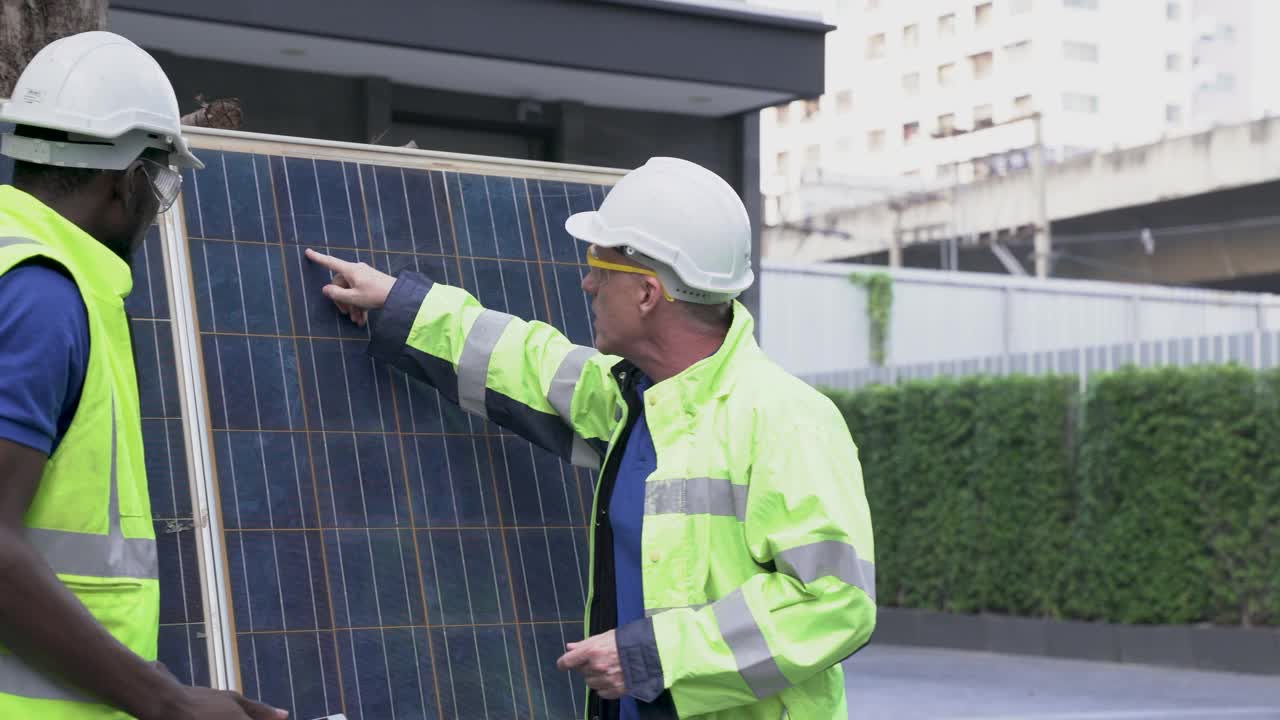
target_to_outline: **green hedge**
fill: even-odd
[[[1259,373],[1230,366],[1187,369],[1128,370],[1096,379],[1087,395],[1079,395],[1075,377],[1026,377],[951,379],[875,387],[853,393],[828,392],[846,417],[859,450],[875,528],[878,598],[886,606],[1147,623],[1280,624],[1280,372]]]

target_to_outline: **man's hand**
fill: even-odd
[[[235,692],[195,687],[184,688],[179,706],[167,714],[169,718],[184,720],[285,720],[289,715],[288,711],[281,710],[250,700]]]
[[[583,675],[587,685],[605,699],[612,700],[617,699],[627,692],[624,675],[619,660],[615,631],[611,630],[576,643],[568,643],[566,647],[568,651],[557,660],[557,668],[563,671],[576,670]]]
[[[365,263],[351,263],[307,248],[306,253],[307,258],[335,273],[331,283],[322,288],[325,296],[333,300],[340,312],[349,316],[356,325],[363,327],[367,322],[367,311],[382,308],[395,282],[395,278],[379,271]]]

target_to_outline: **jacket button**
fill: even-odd
[[[659,562],[660,558],[660,554],[656,551],[651,553],[650,558],[649,557],[651,563],[655,563]]]
[[[655,396],[649,396],[648,399],[648,404],[652,407],[656,405],[657,399]]]

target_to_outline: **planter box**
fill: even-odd
[[[912,609],[879,608],[874,643],[941,648],[1110,662],[1119,662],[1167,667],[1280,675],[1280,628],[1236,628],[1201,626],[1150,626],[990,615],[964,615]]]

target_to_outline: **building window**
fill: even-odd
[[[1070,8],[1095,10],[1098,9],[1099,0],[1064,0],[1064,6]]]
[[[1033,0],[1010,0],[1009,6],[1010,14],[1023,14],[1032,10],[1033,6]]]
[[[1099,105],[1098,97],[1095,95],[1076,93],[1065,93],[1063,105],[1065,111],[1083,113],[1097,113]]]
[[[836,147],[836,151],[839,158],[847,159],[851,152],[851,139],[846,137],[837,140]]]
[[[873,151],[878,151],[883,149],[885,142],[885,132],[882,128],[877,130],[873,130],[868,133],[867,144],[868,150]]]
[[[945,38],[952,37],[956,34],[957,23],[955,14],[946,14],[938,18],[937,30],[939,37]]]
[[[775,173],[779,175],[787,175],[789,167],[789,155],[787,151],[777,153],[776,158],[776,162]]]
[[[945,163],[937,165],[936,174],[937,179],[950,179],[954,177],[956,169],[956,163]]]
[[[1225,24],[1220,27],[1219,32],[1220,37],[1223,42],[1230,43],[1234,42],[1235,38],[1235,29],[1233,25]]]
[[[804,159],[806,169],[811,169],[819,167],[821,160],[821,149],[819,145],[814,144],[806,147]]]
[[[1166,16],[1167,20],[1174,21],[1179,20],[1181,16],[1181,6],[1179,2],[1169,1],[1166,5]]]
[[[868,11],[874,11],[880,9],[880,0],[865,0],[865,9]]]
[[[937,135],[941,137],[947,137],[955,134],[956,127],[955,122],[955,116],[952,112],[947,114],[939,115],[937,119]]]
[[[1023,62],[1029,59],[1031,54],[1031,44],[1029,40],[1025,40],[1020,42],[1008,45],[1004,47],[1006,57],[1009,61],[1018,63]]]
[[[975,16],[975,27],[980,28],[988,27],[993,18],[993,5],[990,1],[977,5],[974,10]]]
[[[1182,57],[1177,53],[1168,53],[1166,56],[1166,70],[1172,72],[1179,72],[1182,68]]]
[[[1227,92],[1235,90],[1235,79],[1233,74],[1227,73],[1219,73],[1215,86],[1214,86],[1216,90]]]
[[[1064,46],[1064,54],[1067,60],[1090,63],[1097,63],[1099,58],[1099,50],[1098,45],[1091,43],[1072,41],[1065,41]]]
[[[852,90],[846,89],[838,92],[836,98],[836,109],[839,114],[846,114],[852,110],[853,95]]]
[[[902,36],[903,48],[916,48],[919,44],[919,28],[918,24],[913,24],[904,26]]]
[[[940,87],[949,87],[953,85],[955,80],[955,63],[948,63],[942,65],[937,68],[937,81]]]
[[[914,72],[903,75],[902,80],[902,86],[904,93],[910,96],[918,95],[920,88],[920,76],[918,72]]]
[[[1013,104],[1014,114],[1020,117],[1029,115],[1033,113],[1032,99],[1032,95],[1023,95],[1015,98]]]
[[[914,121],[903,124],[902,129],[904,143],[909,144],[914,141],[919,134],[919,123]]]
[[[884,33],[879,33],[869,37],[866,46],[866,57],[869,59],[876,59],[885,57],[886,45],[886,38]]]
[[[973,126],[975,130],[989,128],[994,125],[993,114],[993,107],[990,103],[977,106],[973,108]]]
[[[972,72],[975,79],[980,80],[990,77],[993,67],[993,52],[983,52],[969,57],[972,68]]]
[[[1180,106],[1175,104],[1170,104],[1166,106],[1166,122],[1172,125],[1176,125],[1182,123],[1182,110]]]
[[[776,124],[780,127],[784,126],[789,122],[790,108],[790,103],[777,106],[776,111]]]
[[[809,99],[804,101],[804,105],[803,120],[809,120],[818,114],[820,109],[820,103],[818,99]]]

